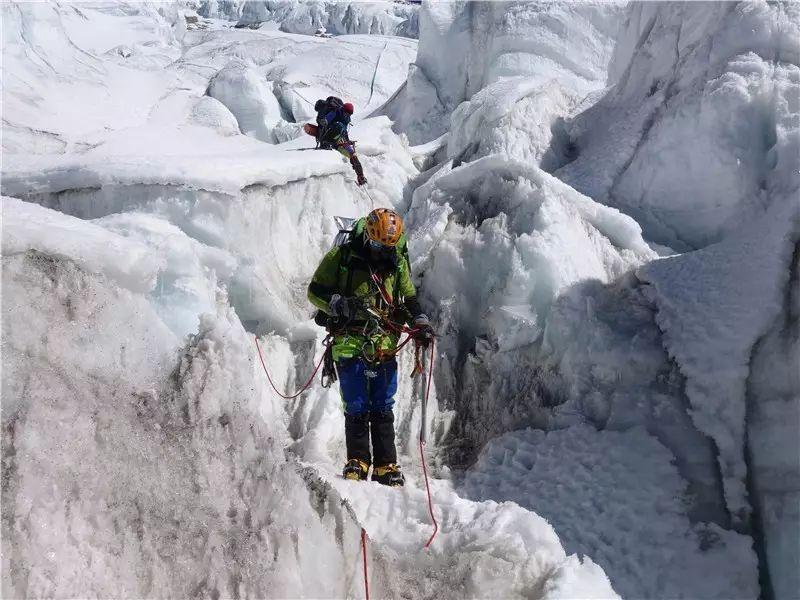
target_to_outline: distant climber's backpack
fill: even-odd
[[[342,112],[344,104],[341,98],[330,96],[325,100],[318,100],[315,104],[314,108],[317,113],[327,114],[328,112],[335,111],[338,113]]]

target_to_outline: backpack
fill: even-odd
[[[339,113],[343,110],[344,104],[341,98],[330,96],[325,100],[319,100],[315,103],[314,108],[316,112],[325,114],[332,111]]]

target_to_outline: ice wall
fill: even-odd
[[[607,68],[622,15],[622,4],[610,2],[460,2],[425,2],[420,13],[420,44],[416,60],[410,67],[406,88],[382,109],[396,122],[396,130],[405,132],[413,144],[420,144],[436,138],[448,129],[450,115],[457,106],[488,85],[510,76],[524,75],[542,86],[562,85],[579,96],[604,86]]]
[[[725,505],[736,527],[753,531],[762,556],[761,573],[765,593],[788,598],[796,591],[796,578],[785,559],[797,553],[783,544],[787,530],[798,536],[797,512],[789,507],[798,490],[796,461],[778,458],[796,454],[796,421],[797,382],[781,366],[798,363],[789,286],[797,232],[797,199],[800,188],[799,46],[800,16],[794,3],[632,3],[611,64],[608,93],[567,122],[565,129],[577,158],[556,172],[563,181],[637,218],[648,238],[680,250],[705,249],[651,264],[638,271],[639,277],[653,286],[644,292],[652,299],[665,346],[685,379],[692,422],[713,440],[725,493]],[[785,350],[781,360],[763,360],[779,346]]]
[[[796,2],[660,3],[633,3],[614,55],[611,79],[615,85],[596,103],[571,120],[567,129],[578,157],[558,172],[558,176],[578,189],[637,217],[649,238],[680,250],[701,247],[719,240],[762,215],[770,205],[790,201],[800,190],[800,176],[796,168],[800,144],[800,124],[797,109],[800,85],[800,15]]]
[[[658,310],[657,322],[664,333],[664,344],[687,378],[687,394],[691,403],[691,416],[698,429],[708,434],[716,445],[727,505],[735,524],[742,528],[752,528],[765,556],[763,579],[773,587],[776,598],[790,598],[796,582],[796,570],[787,565],[797,557],[796,545],[786,540],[800,531],[800,521],[793,505],[800,491],[800,465],[795,451],[800,428],[797,416],[800,391],[794,371],[799,359],[794,301],[796,260],[800,228],[800,208],[795,204],[774,205],[758,222],[740,234],[696,252],[652,263],[639,270],[639,277],[652,287],[645,292],[652,297]]]
[[[102,275],[88,272],[68,258],[31,250],[9,255],[4,248],[3,269],[3,539],[3,595],[7,597],[48,596],[55,597],[189,595],[351,595],[361,588],[340,575],[354,566],[359,530],[338,499],[315,498],[281,448],[287,435],[281,412],[251,359],[251,343],[232,311],[221,305],[217,314],[204,316],[198,332],[182,348],[143,297],[117,286]],[[324,568],[312,557],[326,555]]]
[[[762,543],[763,560],[767,568],[763,578],[765,593],[772,593],[775,598],[791,598],[800,587],[800,575],[795,567],[800,561],[800,549],[796,543],[800,522],[800,460],[796,451],[800,432],[800,383],[796,366],[800,357],[800,294],[798,285],[800,252],[795,242],[791,274],[783,293],[783,310],[753,348],[746,393],[747,455],[750,481],[749,492],[756,516],[755,528]]]

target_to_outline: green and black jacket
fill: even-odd
[[[329,302],[335,293],[347,298],[356,297],[367,307],[373,307],[382,312],[386,310],[377,285],[372,281],[370,269],[377,274],[395,309],[392,319],[395,323],[407,323],[422,312],[417,297],[416,289],[411,279],[411,273],[404,235],[395,250],[394,264],[374,265],[369,259],[369,253],[364,244],[364,218],[357,221],[347,242],[330,250],[322,260],[314,274],[308,289],[308,297],[313,305],[326,314],[330,314]],[[337,360],[356,357],[361,357],[371,360],[385,353],[393,353],[400,336],[386,327],[376,327],[379,323],[364,310],[359,310],[355,318],[342,331],[334,331],[333,358]]]

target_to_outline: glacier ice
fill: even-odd
[[[796,108],[800,94],[800,17],[796,3],[738,2],[705,3],[632,3],[612,61],[609,91],[598,101],[571,119],[567,127],[578,157],[558,171],[558,176],[578,189],[636,216],[651,239],[681,250],[701,247],[720,240],[763,214],[768,206],[793,200],[800,188],[796,157],[800,151],[800,125]]]
[[[282,0],[252,0],[223,7],[212,1],[207,11],[221,10],[228,19],[238,14],[238,27],[257,27],[266,22],[274,22],[283,31],[311,35],[321,27],[333,35],[352,34],[367,34],[394,35],[415,38],[418,33],[417,15],[419,7],[414,4],[402,2],[372,2],[329,0],[304,0],[297,2]]]
[[[397,129],[406,133],[413,144],[429,142],[448,130],[451,112],[486,86],[509,77],[524,75],[544,86],[560,83],[578,96],[603,86],[624,4],[615,2],[512,2],[424,2],[419,15],[420,43],[416,60],[410,67],[406,85],[381,109],[394,120]]]
[[[219,0],[184,3],[4,3],[3,168],[3,596],[362,596],[359,532],[367,529],[371,592],[388,597],[720,597],[793,596],[796,587],[797,467],[797,211],[797,8],[789,3],[455,3],[249,2]],[[377,205],[394,206],[407,216],[414,274],[439,331],[433,392],[425,420],[432,495],[441,530],[430,551],[419,552],[431,529],[418,452],[422,382],[408,377],[413,357],[402,355],[396,419],[398,446],[409,484],[401,492],[341,480],[342,418],[337,391],[316,387],[288,402],[279,401],[266,382],[252,339],[257,334],[276,387],[289,391],[304,383],[323,346],[304,296],[310,272],[337,232],[333,216],[357,217]],[[371,184],[356,189],[350,167],[335,153],[314,151],[300,129],[317,96],[344,95],[358,106],[353,132]],[[307,36],[321,24],[335,37]]]

